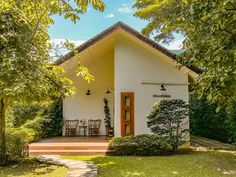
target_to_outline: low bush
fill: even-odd
[[[142,135],[133,136],[119,137],[114,137],[111,141],[110,139],[109,146],[111,150],[113,150],[115,155],[120,155],[124,156],[127,155],[144,156],[163,155],[167,152],[170,148],[169,142],[167,138],[158,136],[159,135],[151,135],[146,134]]]
[[[35,134],[33,130],[21,127],[22,128],[17,128],[11,129],[13,128],[8,129],[6,136],[7,150],[7,157],[8,161],[17,161],[21,159],[27,155],[27,151],[28,143],[34,140],[34,138]]]
[[[21,105],[16,105],[9,107],[7,114],[6,125],[7,125],[6,130],[6,137],[7,153],[8,161],[18,161],[24,158],[27,154],[27,150],[28,144],[39,139],[49,137],[61,135],[62,131],[62,124],[63,120],[62,115],[62,103],[60,99],[59,100],[55,100],[48,103],[48,105],[37,105],[39,104],[27,106]]]

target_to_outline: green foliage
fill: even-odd
[[[167,138],[158,136],[159,135],[151,135],[146,134],[142,135],[132,136],[118,137],[114,137],[109,143],[109,147],[113,150],[116,155],[123,155],[121,156],[130,155],[148,156],[157,155],[161,155],[166,154],[170,147],[168,142],[169,142]]]
[[[72,85],[72,81],[63,76],[63,69],[55,65],[51,65],[49,37],[48,32],[49,26],[54,23],[52,16],[54,14],[62,15],[65,19],[69,18],[74,24],[79,18],[79,16],[87,11],[87,6],[90,5],[96,10],[103,11],[105,6],[101,0],[72,0],[26,0],[22,1],[16,0],[7,0],[5,1],[0,1],[0,66],[1,70],[0,75],[0,160],[0,165],[6,164],[6,144],[5,131],[6,127],[5,122],[6,112],[8,105],[16,105],[17,102],[23,104],[28,104],[36,101],[41,103],[56,97],[61,97],[74,94],[75,89]],[[79,69],[80,75],[85,75],[85,79],[89,81],[89,74],[87,70],[82,70],[80,73],[80,69],[85,69],[80,67]]]
[[[218,105],[213,103],[208,102],[206,96],[204,96],[200,98],[196,95],[191,95],[190,104],[190,125],[191,133],[194,134],[213,139],[225,142],[232,142],[230,143],[236,142],[236,103],[235,101],[233,101],[226,106],[228,107],[221,108],[219,112],[216,112],[216,107],[217,109]]]
[[[108,104],[108,102],[107,98],[105,98],[103,99],[105,106],[104,106],[105,120],[104,118],[106,128],[110,128],[111,126],[111,119],[110,112]]]
[[[8,112],[7,117],[9,122],[10,120],[13,125],[13,127],[17,128],[26,123],[26,121],[31,120],[35,118],[37,113],[40,111],[41,106],[20,106],[14,105],[16,106],[11,106],[8,110]]]
[[[229,137],[230,141],[236,145],[236,100],[232,100],[234,101],[230,102],[228,108],[229,108],[227,112],[228,114],[227,125],[228,123]]]
[[[7,139],[6,143],[7,147],[7,155],[8,161],[18,161],[20,160],[27,155],[27,153],[28,143],[33,141],[34,140],[35,132],[31,129],[29,129],[22,127],[19,128],[9,128],[8,127],[6,136],[7,135],[6,139]]]
[[[186,137],[188,129],[184,128],[189,125],[188,124],[187,118],[188,114],[188,105],[183,100],[177,99],[174,99],[170,100],[162,100],[158,103],[154,104],[154,105],[151,111],[147,116],[148,121],[147,122],[148,127],[150,128],[152,132],[161,136],[165,136],[169,138],[170,143],[174,151],[177,151],[178,146],[184,144],[188,138],[189,137]]]
[[[66,40],[66,41],[62,43],[62,48],[63,46],[66,50],[71,51],[73,51],[74,55],[77,59],[78,63],[78,65],[76,69],[76,75],[79,76],[80,76],[89,83],[92,81],[94,81],[94,76],[90,74],[90,73],[87,67],[82,64],[80,60],[80,56],[78,52],[75,47],[76,47],[74,43],[73,43],[68,40]],[[58,58],[62,57],[63,56],[58,56]],[[58,45],[57,47],[59,47]]]
[[[20,105],[11,107],[8,109],[7,120],[7,130],[6,128],[7,136],[6,140],[7,146],[7,152],[8,160],[12,161],[21,160],[26,154],[28,144],[39,139],[48,137],[61,135],[62,131],[62,124],[63,120],[62,113],[62,103],[61,99],[57,99],[48,103],[48,105],[40,106],[41,105],[23,106]]]
[[[22,102],[30,102],[42,99],[47,99],[50,97],[55,96],[59,97],[64,94],[72,94],[74,90],[71,86],[72,82],[64,77],[62,77],[63,70],[60,67],[52,66],[48,63],[49,58],[48,47],[48,42],[49,38],[47,34],[46,27],[48,27],[48,18],[42,14],[41,21],[37,20],[36,13],[33,9],[28,11],[24,8],[27,4],[27,1],[22,1],[18,4],[13,1],[6,3],[2,0],[0,6],[6,8],[0,9],[0,23],[2,24],[0,32],[0,44],[1,48],[0,57],[0,65],[1,69],[0,78],[0,98],[7,100],[11,103],[15,101]],[[4,6],[10,6],[7,8]],[[40,14],[41,11],[38,9]]]
[[[13,0],[11,1],[0,1],[0,24],[4,24],[0,26],[0,65],[1,69],[0,78],[0,98],[8,99],[10,101],[14,101],[29,102],[55,96],[59,97],[66,94],[73,94],[74,92],[71,81],[62,76],[63,70],[57,66],[49,64],[50,59],[49,55],[50,49],[48,30],[49,26],[54,23],[51,14],[57,14],[62,15],[66,18],[70,18],[75,23],[79,16],[87,11],[87,5],[91,4],[96,9],[102,11],[104,10],[104,5],[101,0],[88,0],[86,1],[74,0],[75,5],[72,6],[69,1],[51,0],[44,1],[40,0],[35,1],[29,0],[21,1]],[[84,74],[86,79],[89,80],[86,76],[88,76],[88,71],[80,65],[79,70],[80,75]]]
[[[138,9],[135,16],[148,21],[147,26],[141,31],[146,35],[154,35],[154,38],[158,41],[162,40],[162,41],[167,43],[173,41],[175,33],[181,33],[184,37],[184,52],[179,57],[179,62],[188,65],[196,65],[205,71],[199,77],[196,87],[201,94],[208,93],[207,99],[214,103],[219,101],[224,104],[230,99],[236,96],[236,25],[236,0],[186,0],[182,1],[178,0],[136,0],[135,7]]]
[[[24,106],[20,105],[16,106],[13,106],[8,109],[7,120],[8,118],[8,125],[9,125],[13,128],[18,128],[22,127],[27,129],[31,129],[35,132],[34,136],[34,140],[38,140],[37,139],[61,135],[62,131],[63,118],[62,113],[62,99],[56,99],[54,100],[47,103],[49,104],[43,105],[41,106],[37,104],[29,106]]]
[[[49,120],[45,122],[43,126],[44,128],[47,127],[48,131],[44,132],[44,137],[60,136],[62,135],[63,119],[63,104],[62,99],[56,99],[45,109],[44,110],[44,116]]]

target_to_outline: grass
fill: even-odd
[[[127,157],[105,156],[78,156],[64,157],[72,159],[88,161],[93,162],[97,164],[99,168],[99,177],[220,177],[224,176],[231,177],[233,176],[236,177],[236,156],[232,154],[222,153],[214,151],[210,152],[191,152],[187,154],[182,154],[170,156],[148,157]]]
[[[0,167],[0,177],[65,177],[67,172],[67,168],[63,167],[56,166],[52,165],[42,164],[37,162],[33,159],[27,159],[20,163],[19,163],[4,167]]]

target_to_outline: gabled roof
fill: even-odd
[[[160,45],[154,41],[146,37],[134,29],[127,25],[122,22],[117,22],[112,26],[106,29],[92,38],[87,41],[76,48],[75,51],[76,49],[79,53],[88,48],[97,42],[109,35],[115,31],[119,29],[122,29],[132,35],[139,39],[150,46],[157,50],[166,55],[174,60],[178,59],[177,58],[177,55],[173,53],[164,47]],[[59,59],[55,62],[55,65],[59,65],[63,63],[68,60],[74,56],[74,53],[75,52],[71,51]],[[192,66],[188,68],[190,69],[196,73],[201,73],[201,71],[199,68]]]

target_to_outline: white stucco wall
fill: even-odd
[[[109,101],[109,106],[112,119],[112,125],[113,123],[113,113],[114,93],[112,90],[110,94],[105,94],[108,87],[114,88],[114,51],[109,51],[102,56],[92,58],[91,62],[88,66],[90,73],[95,77],[95,81],[93,81],[89,84],[84,80],[80,77],[76,76],[75,71],[75,66],[74,68],[67,77],[71,79],[74,83],[77,88],[77,92],[74,96],[64,99],[63,106],[63,113],[64,119],[69,119],[71,120],[76,119],[86,119],[87,122],[90,119],[101,119],[102,121],[101,132],[101,136],[106,134],[104,123],[104,105],[103,98],[107,98]],[[91,92],[91,95],[89,96],[86,95],[88,88]],[[63,130],[63,136],[65,133]]]
[[[152,94],[162,94],[164,91],[160,91],[160,85],[141,85],[141,81],[152,82],[158,82],[169,83],[174,82],[188,83],[188,75],[183,73],[170,64],[164,61],[163,58],[167,57],[160,53],[158,55],[151,52],[147,49],[143,48],[140,44],[134,42],[127,38],[123,37],[121,35],[116,37],[115,43],[115,47],[114,51],[115,55],[115,118],[115,136],[121,136],[120,109],[120,92],[134,92],[134,110],[135,134],[151,133],[147,127],[146,120],[146,116],[152,108],[153,104],[159,101],[164,98],[154,98]],[[164,92],[171,95],[171,99],[175,98],[179,98],[184,100],[188,102],[188,85],[176,86],[171,86],[164,86],[168,90]]]
[[[72,80],[77,88],[77,93],[72,97],[64,98],[63,111],[63,115],[65,119],[102,119],[101,135],[105,135],[104,116],[104,107],[103,98],[106,97],[109,101],[110,112],[112,117],[112,125],[114,125],[116,137],[121,135],[120,106],[120,92],[134,92],[134,110],[135,134],[139,134],[150,133],[150,129],[147,126],[146,121],[146,116],[150,111],[154,103],[159,101],[164,98],[153,97],[153,93],[159,95],[164,93],[172,96],[169,99],[178,98],[188,101],[188,86],[186,85],[177,86],[171,85],[165,85],[166,91],[160,91],[160,85],[142,85],[141,82],[182,83],[188,83],[188,75],[180,71],[174,66],[168,62],[168,57],[161,53],[155,50],[153,51],[143,44],[137,41],[137,39],[124,37],[123,34],[116,35],[114,43],[114,50],[107,50],[105,46],[102,53],[98,54],[99,48],[91,54],[92,48],[87,54],[81,55],[81,58],[89,63],[88,66],[90,72],[95,76],[95,80],[89,84],[80,77],[76,76],[74,70],[67,72],[67,76]],[[112,87],[116,90],[110,94],[105,94],[108,87]],[[91,92],[91,95],[87,97],[86,93],[89,88]],[[115,112],[113,117],[113,111]]]

